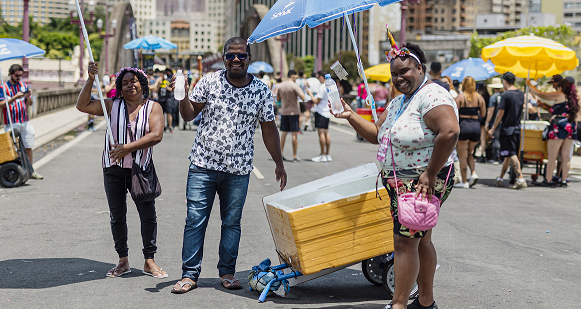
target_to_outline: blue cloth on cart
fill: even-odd
[[[277,277],[284,275],[283,271],[279,270],[276,271],[271,268],[271,263],[270,259],[265,259],[257,266],[253,266],[251,271],[248,276],[249,286],[250,284],[251,289],[256,291],[260,293],[266,288],[270,281],[279,279]],[[283,283],[285,289],[288,293],[289,289],[288,280],[285,279],[281,281],[277,281],[272,284],[268,293],[269,295],[274,291],[278,290]]]

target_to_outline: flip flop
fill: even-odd
[[[127,270],[120,269],[114,268],[113,269],[109,271],[106,275],[106,276],[111,278],[123,276],[123,275],[131,273],[131,269]],[[116,274],[119,271],[123,271],[122,273]]]
[[[154,278],[163,279],[168,277],[168,275],[167,273],[163,274],[161,273],[162,269],[161,267],[159,270],[151,270],[150,272],[146,272],[144,269],[142,272],[143,274],[154,277]],[[158,275],[154,275],[153,272],[155,272],[159,273]]]
[[[234,278],[235,279],[231,279],[223,278],[225,279],[221,279],[221,283],[223,287],[229,290],[235,290],[242,289],[241,283],[240,285],[234,285],[234,282],[238,281],[240,284],[240,282],[238,279]],[[230,283],[230,286],[226,287],[224,284],[225,281]]]
[[[197,284],[194,285],[194,283],[187,281],[181,282],[183,281],[179,281],[176,283],[180,285],[180,289],[178,290],[174,290],[176,289],[172,288],[171,293],[178,294],[183,294],[188,292],[192,290],[197,288]],[[184,291],[183,288],[185,284],[188,284],[192,287]]]

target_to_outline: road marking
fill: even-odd
[[[262,174],[256,167],[256,166],[253,165],[253,172],[258,179],[263,179],[265,178]]]
[[[352,131],[340,128],[341,127],[335,126],[329,126],[329,128],[330,128],[337,131],[353,136],[356,136],[356,133]]]
[[[38,161],[33,164],[35,170],[41,167],[49,162],[53,159],[81,141],[87,137],[93,132],[89,131],[85,131],[71,141],[61,146],[50,153]],[[100,129],[106,125],[106,121],[103,121],[96,125],[95,126],[96,129]]]
[[[581,179],[581,176],[573,175],[571,176],[570,177],[578,179]]]

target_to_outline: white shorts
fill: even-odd
[[[35,132],[32,124],[28,122],[23,122],[25,123],[13,123],[13,127],[19,131],[23,140],[24,146],[24,147],[28,149],[28,148],[32,149],[34,146],[35,136]],[[11,127],[9,123],[4,126],[6,132],[7,132],[11,131]]]

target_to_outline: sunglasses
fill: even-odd
[[[248,57],[248,53],[240,53],[236,54],[232,53],[226,53],[225,55],[225,59],[229,61],[231,61],[237,58],[242,61],[246,60]]]

